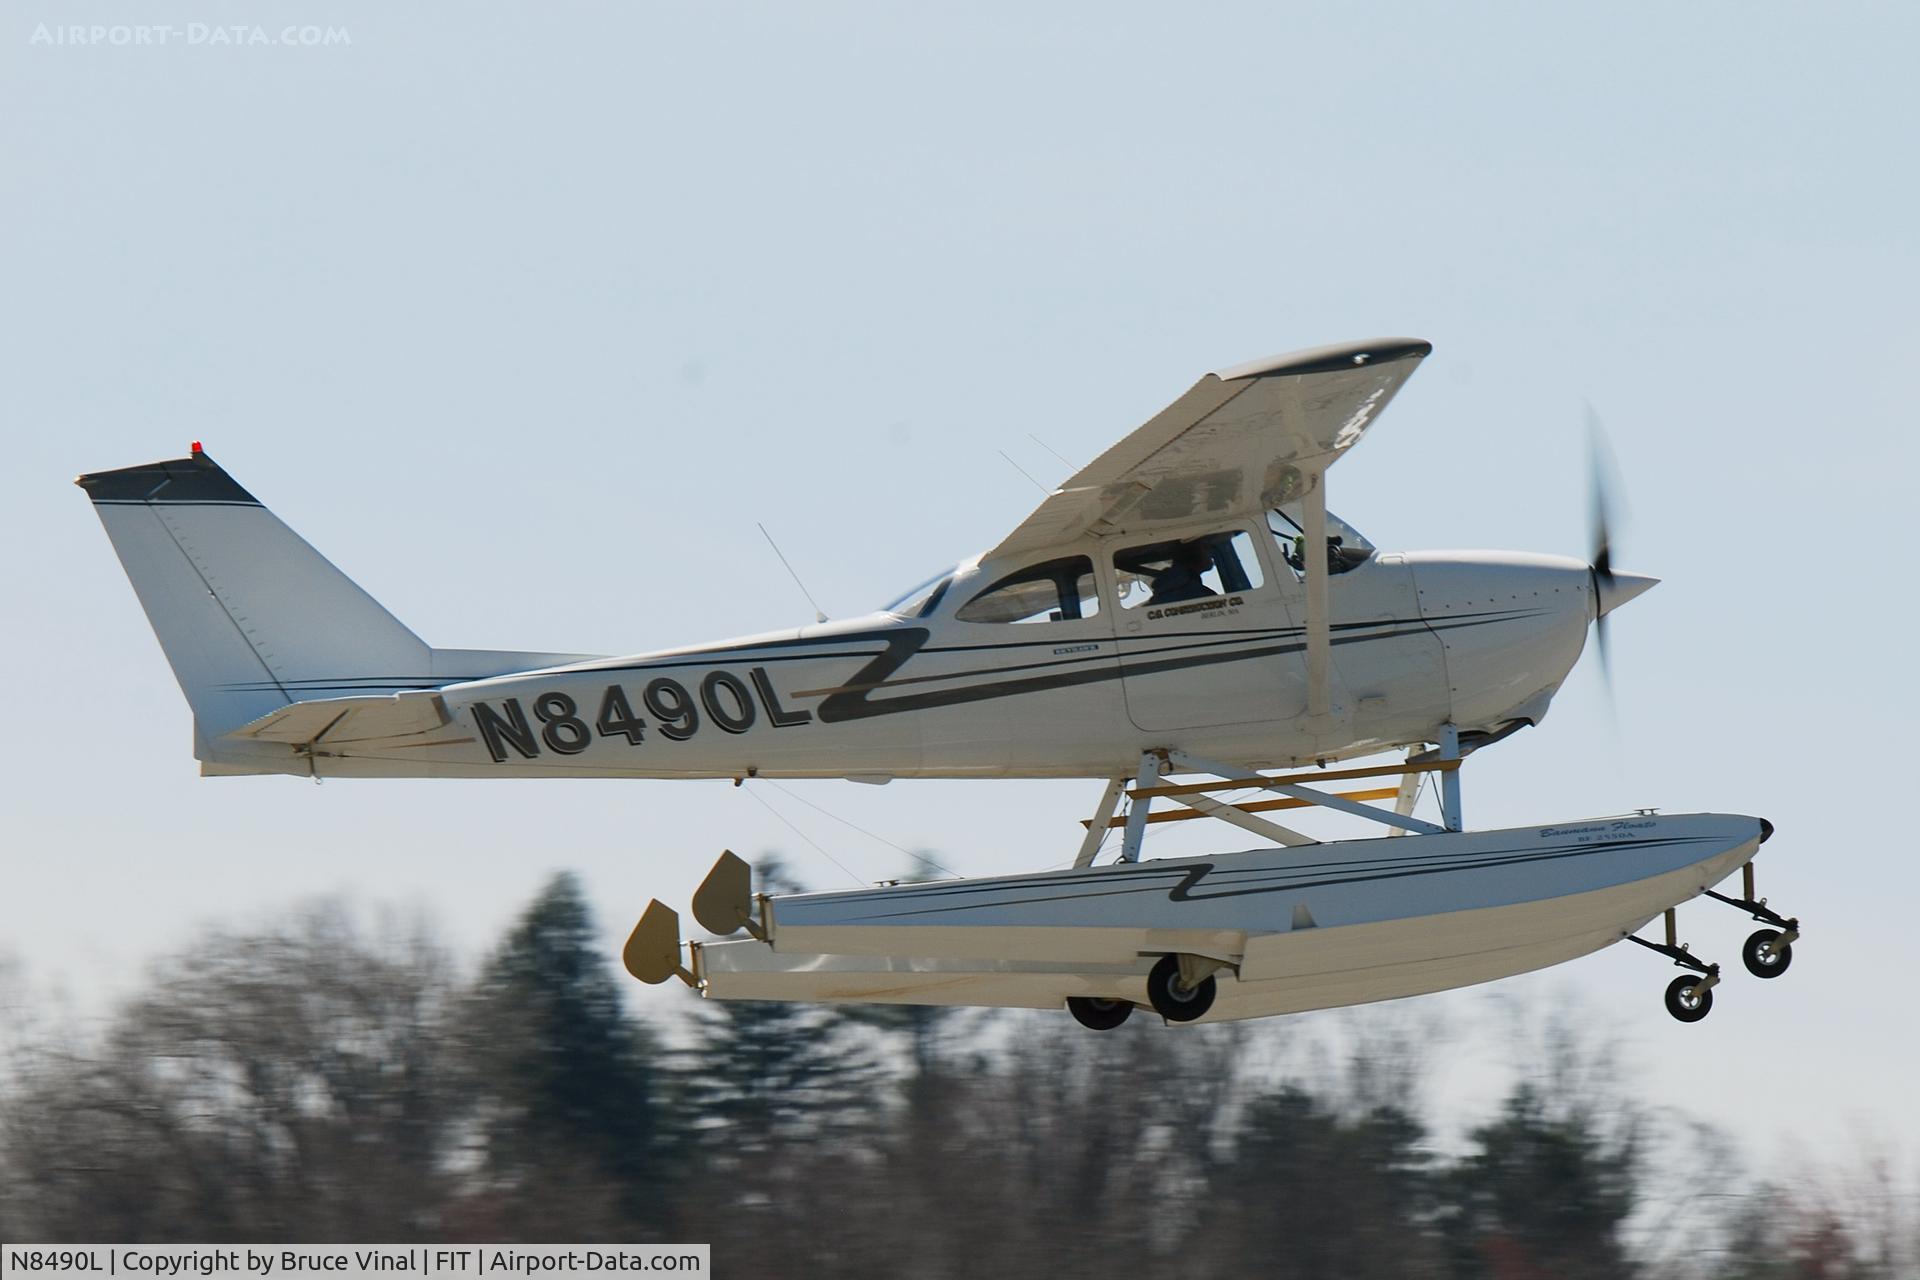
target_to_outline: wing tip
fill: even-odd
[[[1271,376],[1295,376],[1339,371],[1361,366],[1422,359],[1433,351],[1431,342],[1417,338],[1389,337],[1320,346],[1248,362],[1216,371],[1214,375],[1223,381]]]

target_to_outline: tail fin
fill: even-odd
[[[195,757],[249,768],[218,738],[292,702],[430,688],[457,678],[540,666],[581,656],[435,651],[267,509],[196,445],[191,457],[81,476],[76,482],[89,494],[195,716]]]

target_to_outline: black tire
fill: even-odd
[[[1676,1019],[1685,1023],[1693,1023],[1705,1018],[1712,1008],[1713,994],[1711,989],[1701,991],[1695,999],[1690,999],[1688,993],[1694,985],[1704,980],[1700,975],[1684,975],[1673,980],[1666,989],[1665,1001],[1668,1012]]]
[[[1066,1005],[1069,1012],[1083,1026],[1096,1031],[1111,1030],[1120,1026],[1130,1017],[1134,1007],[1130,1001],[1075,996],[1066,998]]]
[[[1776,945],[1783,933],[1770,929],[1761,929],[1750,935],[1743,946],[1742,956],[1746,969],[1756,977],[1764,979],[1776,978],[1787,970],[1792,960],[1792,944]]]
[[[1178,958],[1174,955],[1165,955],[1155,964],[1148,977],[1147,986],[1149,1001],[1156,1012],[1170,1022],[1189,1022],[1202,1016],[1211,1008],[1217,993],[1217,983],[1212,975],[1189,989],[1181,984]]]

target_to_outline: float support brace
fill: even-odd
[[[1307,787],[1264,777],[1257,773],[1174,750],[1169,753],[1170,762],[1175,768],[1186,771],[1211,773],[1219,777],[1235,781],[1245,781],[1246,785],[1276,792],[1321,807],[1333,809],[1390,826],[1426,834],[1438,834],[1441,829],[1426,821]],[[1184,802],[1188,802],[1185,797],[1175,796]],[[1305,844],[1313,841],[1302,839]]]
[[[1139,861],[1151,801],[1150,797],[1135,797],[1128,814],[1120,858],[1121,862],[1131,863]],[[1161,768],[1161,755],[1156,751],[1142,752],[1136,783],[1138,789],[1143,790],[1153,787],[1159,779]],[[1090,828],[1088,839],[1094,835]]]

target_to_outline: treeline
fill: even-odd
[[[718,1275],[970,1278],[1117,1276],[1373,1278],[1698,1277],[1714,1280],[1890,1279],[1920,1274],[1920,1237],[1884,1178],[1854,1200],[1793,1194],[1756,1180],[1713,1135],[1672,1116],[1655,1121],[1593,1063],[1577,1037],[1551,1036],[1522,1063],[1507,1097],[1478,1118],[1439,1115],[1421,1086],[1435,1063],[1429,1030],[1390,1008],[1355,1017],[1362,1035],[1317,1055],[1286,1052],[1293,1021],[1172,1031],[1142,1016],[1112,1034],[1087,1033],[1062,1015],[701,1003],[666,1028],[631,1016],[578,884],[564,875],[548,886],[472,977],[422,928],[367,932],[340,908],[315,909],[271,931],[212,934],[164,961],[99,1034],[82,1036],[11,1011],[0,1095],[0,1239],[100,1241],[709,1241]]]

